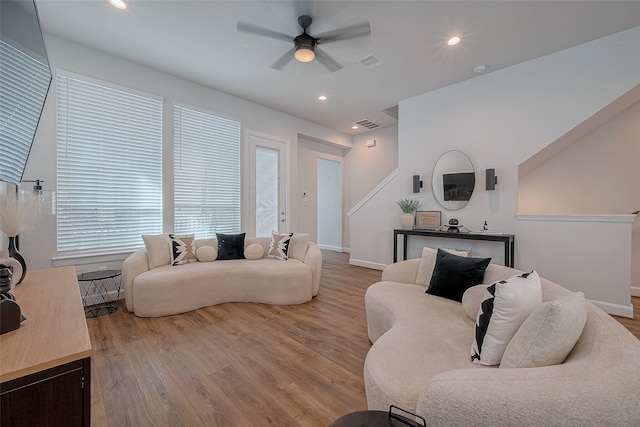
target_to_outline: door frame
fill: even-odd
[[[246,231],[248,236],[254,236],[256,232],[255,227],[255,212],[252,212],[255,201],[255,187],[251,159],[254,155],[253,150],[254,143],[253,138],[257,138],[271,142],[275,145],[280,144],[283,148],[282,152],[284,168],[281,172],[284,176],[284,192],[279,196],[284,199],[280,203],[284,205],[286,222],[285,221],[284,230],[290,230],[292,220],[291,203],[289,195],[291,190],[291,172],[290,155],[291,145],[290,140],[280,137],[249,129],[245,129],[242,148],[242,165],[241,169],[242,179],[241,189],[242,189],[241,201],[242,205],[242,213],[241,217],[242,229]],[[275,147],[265,144],[264,147],[273,149]]]
[[[338,172],[339,184],[341,189],[340,194],[340,218],[339,225],[340,231],[339,235],[340,243],[339,248],[338,246],[318,244],[320,248],[339,252],[343,252],[344,248],[343,244],[344,240],[343,231],[344,233],[344,222],[345,218],[344,209],[344,157],[337,156],[325,153],[319,153],[316,157],[316,179],[317,181],[318,173],[317,166],[319,160],[331,161],[339,164]],[[319,219],[318,211],[320,205],[316,199],[316,238],[319,242],[320,238],[318,231]],[[316,196],[319,192],[316,188]],[[318,181],[316,185],[320,183]]]

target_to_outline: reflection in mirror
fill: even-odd
[[[51,80],[51,74],[34,1],[0,0],[0,170],[0,180],[16,184],[20,183]]]
[[[475,171],[472,163],[468,156],[461,151],[453,150],[443,154],[438,160],[435,165],[432,179],[432,185],[435,198],[442,207],[448,210],[456,210],[460,209],[466,205],[472,196],[475,186]]]

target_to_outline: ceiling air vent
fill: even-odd
[[[380,66],[384,63],[382,60],[372,53],[371,53],[358,60],[358,61],[361,65],[367,69],[371,70],[376,68]]]
[[[375,129],[381,127],[379,124],[367,119],[363,119],[355,122],[356,125],[366,128],[370,130]]]

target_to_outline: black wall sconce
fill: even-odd
[[[488,191],[494,191],[497,184],[497,177],[495,174],[495,169],[486,169],[486,190]]]
[[[413,175],[413,193],[420,193],[420,189],[423,187],[423,183],[420,179],[420,175]]]

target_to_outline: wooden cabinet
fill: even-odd
[[[18,329],[0,336],[0,426],[60,426],[69,427],[90,425],[90,399],[91,345],[74,267],[29,271],[25,279],[13,292],[27,320]]]

